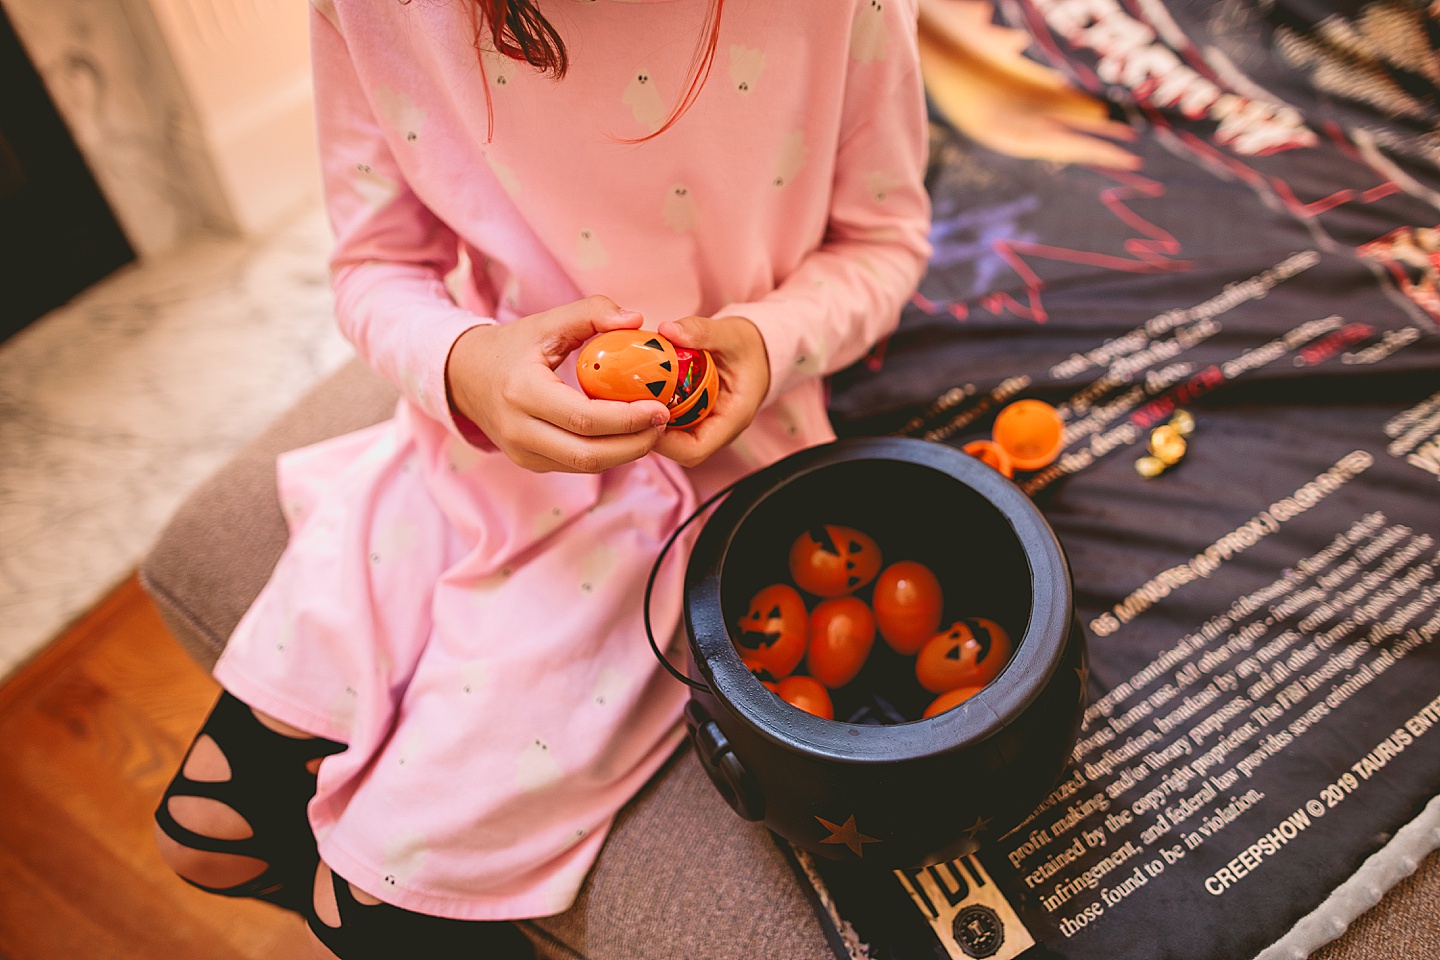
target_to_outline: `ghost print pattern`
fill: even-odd
[[[491,87],[502,91],[510,85],[514,78],[517,67],[517,62],[511,58],[497,51],[492,44],[487,42],[481,46],[481,60],[485,75]]]
[[[538,736],[525,746],[517,756],[515,764],[515,787],[522,792],[538,791],[557,782],[562,778],[559,764],[553,755],[549,744]]]
[[[400,186],[398,181],[374,169],[370,163],[361,161],[354,165],[351,186],[363,205],[372,212],[377,212],[393,201],[400,193]]]
[[[883,13],[883,4],[890,0],[868,0],[860,6],[852,27],[850,51],[851,58],[859,63],[864,64],[885,60],[887,58],[890,39],[889,31]]]
[[[619,554],[615,547],[606,543],[599,543],[581,558],[579,573],[579,588],[582,594],[594,594],[614,570]]]
[[[776,158],[772,183],[775,188],[782,189],[794,180],[804,166],[807,152],[803,130],[794,130],[783,138]]]
[[[604,267],[609,261],[608,253],[597,231],[591,228],[584,228],[579,231],[576,246],[576,266],[583,270],[592,270]]]
[[[629,109],[634,120],[648,133],[657,131],[666,118],[667,112],[665,101],[659,92],[654,77],[643,67],[633,74],[622,94],[622,104]]]
[[[689,188],[682,184],[674,184],[666,192],[662,205],[662,218],[668,227],[678,233],[687,233],[693,231],[697,224],[699,215],[695,199]]]
[[[603,667],[599,673],[592,694],[592,702],[599,707],[611,706],[621,702],[633,684],[633,678],[628,674],[611,667]]]
[[[418,542],[418,531],[414,524],[404,520],[393,522],[381,528],[371,541],[370,563],[377,565],[399,561],[414,550]]]
[[[729,48],[729,65],[728,72],[731,86],[738,94],[749,95],[756,90],[765,65],[765,56],[762,50],[733,44]]]
[[[403,886],[420,871],[429,852],[424,836],[412,830],[405,830],[387,839],[382,850],[383,875],[382,880],[386,887],[392,889]]]
[[[376,109],[383,120],[402,141],[409,143],[417,142],[425,124],[425,113],[408,94],[383,85],[375,89],[374,96]]]

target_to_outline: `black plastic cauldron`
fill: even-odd
[[[967,853],[1019,823],[1058,781],[1075,741],[1085,696],[1085,640],[1073,613],[1071,577],[1061,547],[1040,512],[1017,487],[982,462],[947,446],[910,438],[851,439],[807,449],[739,482],[706,522],[694,546],[686,573],[684,610],[691,654],[704,682],[695,685],[686,718],[698,755],[717,788],[736,811],[818,856],[893,867],[937,862]],[[866,532],[878,542],[888,562],[916,559],[933,569],[946,591],[943,626],[963,616],[984,616],[999,622],[1016,642],[1013,657],[1000,675],[964,705],[929,719],[916,720],[933,697],[914,680],[913,657],[903,659],[878,639],[862,675],[835,693],[835,722],[795,710],[764,687],[742,664],[730,636],[756,590],[788,579],[788,547],[802,531],[824,524],[840,524]]]

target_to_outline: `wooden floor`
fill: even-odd
[[[218,691],[213,681],[189,660],[169,634],[133,577],[0,690],[0,960],[242,960],[297,960],[310,957],[299,918],[262,903],[233,901],[192,889],[170,873],[154,849],[151,812]]]

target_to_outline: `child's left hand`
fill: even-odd
[[[655,446],[655,451],[686,467],[696,466],[734,439],[751,423],[769,389],[770,377],[768,354],[762,335],[751,321],[742,317],[707,318],[693,316],[661,323],[657,331],[678,346],[708,350],[718,368],[719,386],[713,412],[689,430],[669,428]]]

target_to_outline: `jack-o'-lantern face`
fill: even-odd
[[[800,535],[793,544],[789,556],[789,565],[794,582],[808,592],[826,598],[838,597],[851,593],[870,582],[880,570],[882,558],[878,545],[867,535],[852,528],[835,525],[825,525],[813,528]]]
[[[680,376],[680,363],[674,346],[665,338],[650,331],[625,329],[601,333],[585,344],[577,359],[577,376],[582,389],[590,398],[628,401],[654,399],[669,406],[675,396]]]
[[[1013,648],[1008,634],[997,622],[984,618],[967,618],[955,622],[945,631],[935,636],[920,649],[916,659],[916,676],[921,685],[930,692],[939,693],[965,686],[982,687],[994,679],[1009,660]]]
[[[778,681],[764,664],[752,658],[746,657],[742,659],[742,663],[760,683],[772,692],[776,690]]]
[[[680,347],[675,347],[679,363],[679,377],[676,390],[670,405],[670,427],[689,429],[706,417],[711,411],[718,386],[718,370],[709,351]]]
[[[758,591],[751,601],[747,611],[740,619],[733,637],[734,644],[747,666],[754,672],[757,666],[768,672],[770,680],[779,680],[792,673],[804,657],[808,639],[808,613],[799,592],[787,584],[775,584]]]

